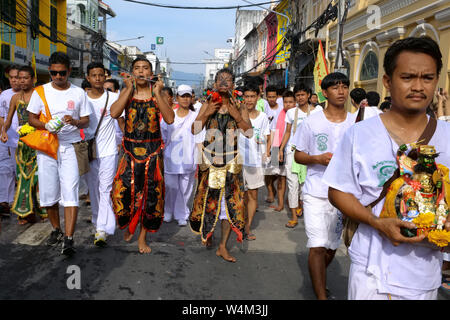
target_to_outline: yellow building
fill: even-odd
[[[10,64],[27,65],[31,63],[33,52],[36,59],[36,65],[38,76],[38,81],[46,82],[49,78],[48,73],[48,61],[49,57],[53,52],[58,51],[66,52],[66,46],[63,44],[66,40],[66,28],[67,24],[66,11],[66,0],[4,0],[0,2],[2,14],[0,18],[0,39],[1,47],[0,58],[1,76],[3,77],[5,68]]]
[[[384,56],[389,46],[397,40],[412,36],[428,36],[438,42],[443,56],[443,67],[438,86],[449,90],[450,82],[450,9],[448,0],[352,0],[343,32],[343,41],[345,64],[348,69],[351,83],[351,88],[360,87],[368,91],[376,91],[380,94],[382,102],[384,97],[389,95],[382,83],[382,78],[384,74],[383,63]],[[334,69],[336,53],[337,25],[335,21],[329,28],[328,58],[331,66],[330,70]]]

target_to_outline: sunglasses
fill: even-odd
[[[49,72],[51,76],[55,76],[59,74],[59,75],[63,77],[67,75],[67,70],[59,71],[50,70]]]

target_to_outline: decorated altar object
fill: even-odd
[[[445,225],[449,211],[450,195],[450,188],[449,169],[443,165],[435,163],[435,158],[439,155],[433,146],[427,145],[412,144],[412,152],[417,152],[417,160],[414,160],[410,157],[406,155],[407,145],[401,145],[397,153],[397,162],[401,176],[393,181],[388,190],[384,206],[380,215],[381,218],[398,218],[404,221],[415,223],[416,229],[412,229],[402,228],[401,233],[407,237],[413,237],[418,235],[425,234],[429,242],[441,248],[448,246],[450,241],[450,232],[445,230]]]

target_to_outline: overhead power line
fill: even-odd
[[[259,3],[251,4],[252,5],[230,6],[209,7],[189,6],[181,6],[169,5],[154,3],[147,2],[134,0],[123,0],[123,1],[141,4],[151,6],[165,8],[177,9],[198,10],[221,10],[238,9],[242,8],[251,7],[268,4],[272,4],[273,2],[271,1]],[[279,3],[282,0],[277,0],[279,1],[273,1]]]

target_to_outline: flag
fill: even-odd
[[[35,83],[37,82],[37,78],[36,65],[36,61],[35,54],[33,51],[31,65],[34,71],[34,79]]]
[[[321,87],[321,83],[324,77],[329,74],[328,68],[327,65],[321,40],[319,40],[319,46],[314,68],[314,73],[313,71],[314,76],[315,92],[317,94],[319,103],[323,103],[326,99],[323,94],[322,91]]]

